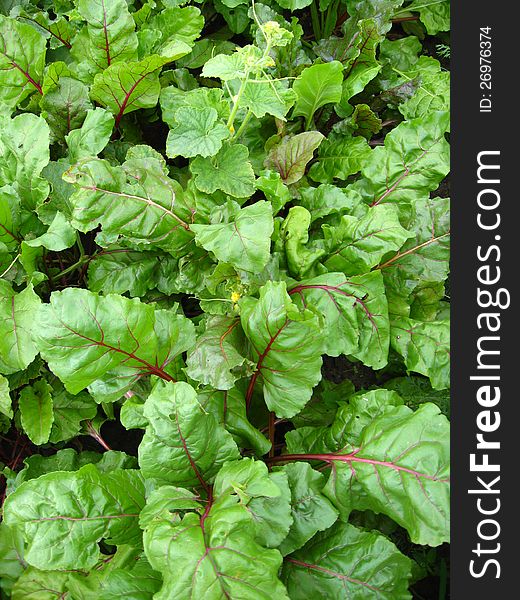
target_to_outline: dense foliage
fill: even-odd
[[[449,306],[445,288],[449,267],[449,209],[445,180],[449,167],[449,36],[449,3],[443,0],[202,0],[0,0],[0,420],[4,493],[0,541],[0,572],[3,597],[18,600],[202,599],[267,600],[325,598],[405,600],[428,577],[440,580],[430,598],[444,597],[447,564],[439,547],[449,540]]]

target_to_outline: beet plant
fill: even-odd
[[[0,2],[0,403],[2,498],[0,569],[2,597],[15,599],[266,600],[325,598],[405,600],[413,597],[444,598],[446,581],[445,543],[449,541],[449,208],[445,180],[449,170],[449,2],[442,0],[203,0],[8,0]]]

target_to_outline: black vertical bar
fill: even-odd
[[[514,281],[519,279],[520,234],[519,217],[520,142],[516,98],[519,28],[518,3],[495,3],[474,0],[470,2],[452,1],[452,34],[451,55],[452,77],[452,263],[451,280],[452,336],[452,496],[451,596],[456,600],[505,600],[520,597],[516,583],[520,572],[517,558],[520,535],[520,507],[518,485],[520,478],[520,324],[516,314],[518,304]],[[486,166],[478,174],[479,161]],[[497,305],[484,307],[490,299]]]

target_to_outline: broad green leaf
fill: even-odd
[[[11,600],[55,600],[58,598],[67,598],[68,584],[69,574],[65,572],[50,571],[40,570],[33,567],[28,567],[22,574],[13,587]]]
[[[10,374],[27,368],[37,355],[38,351],[32,338],[36,316],[41,303],[40,299],[35,293],[31,285],[27,286],[21,293],[15,293],[7,282],[0,280],[0,373]]]
[[[98,107],[88,111],[85,119],[81,127],[70,132],[65,138],[67,144],[69,149],[69,159],[72,164],[84,158],[96,156],[105,148],[109,141],[112,133],[114,122],[112,115],[104,109]]]
[[[20,207],[20,199],[15,189],[10,185],[4,185],[0,190],[0,242],[8,251],[12,251],[18,249],[21,240],[19,233],[21,212]]]
[[[211,194],[218,190],[237,198],[246,198],[252,195],[255,190],[254,184],[255,180],[253,169],[249,160],[249,153],[247,147],[241,144],[225,146],[212,158],[197,157],[190,163],[190,169],[195,178],[195,184],[200,191]]]
[[[76,232],[62,213],[57,212],[55,217],[49,226],[47,232],[36,238],[32,239],[25,239],[24,244],[32,248],[42,247],[54,251],[60,251],[73,246],[76,242]]]
[[[276,171],[264,170],[255,182],[256,187],[264,193],[266,199],[271,202],[273,209],[273,215],[276,215],[284,205],[291,201],[291,194],[286,185],[282,182],[280,174]]]
[[[25,387],[21,390],[18,402],[21,418],[21,423],[24,430],[28,436],[35,445],[40,445],[48,443],[54,418],[53,407],[53,402],[51,394],[52,387],[43,379],[40,379],[29,387]]]
[[[353,186],[360,192],[372,207],[383,203],[397,203],[401,213],[405,214],[409,205],[413,205],[419,199],[428,197],[430,192],[436,189],[449,170],[449,147],[445,137],[449,116],[447,112],[434,112],[426,118],[403,122],[386,136],[384,145],[373,149],[361,170],[364,179]]]
[[[322,183],[332,183],[334,179],[346,181],[350,175],[357,174],[370,154],[370,148],[363,137],[346,137],[341,139],[333,138],[325,139],[319,148],[317,160],[311,167],[309,171],[309,177],[313,180]]]
[[[100,296],[83,289],[69,288],[61,292],[53,292],[49,304],[42,305],[36,320],[32,322],[36,341],[42,356],[48,363],[50,368],[61,380],[70,393],[75,394],[107,374],[119,374],[119,379],[128,379],[131,383],[144,375],[152,374],[165,379],[173,378],[167,373],[168,366],[178,354],[188,349],[193,342],[193,325],[183,317],[166,310],[154,310],[153,305],[115,295]]]
[[[362,0],[355,2],[348,2],[349,6],[349,14],[354,22],[369,19],[373,20],[379,33],[384,34],[393,26],[391,20],[399,7],[403,4],[403,0]]]
[[[5,106],[10,112],[21,102],[35,91],[42,95],[41,81],[45,64],[46,42],[44,37],[31,26],[14,19],[0,15],[0,107]]]
[[[288,111],[295,101],[295,94],[294,90],[286,88],[282,82],[265,79],[259,79],[257,80],[251,80],[245,85],[241,99],[241,104],[250,110],[257,118],[261,118],[268,114],[284,121]]]
[[[182,517],[178,514],[161,515],[145,529],[144,538],[145,553],[153,568],[163,575],[163,586],[156,596],[156,600],[207,598],[218,600],[241,598],[245,600],[267,600],[275,597],[281,600],[289,600],[284,588],[278,578],[282,557],[277,550],[264,548],[254,539],[255,529],[253,518],[246,506],[239,504],[237,496],[229,492],[208,504],[205,511],[199,508],[200,514],[189,512]]]
[[[238,449],[231,435],[217,420],[213,414],[204,411],[193,388],[185,383],[181,382],[158,384],[145,402],[144,415],[148,420],[145,435],[139,447],[139,464],[144,477],[160,483],[186,487],[201,486],[205,489],[225,462],[239,457]]]
[[[346,354],[354,356],[368,366],[377,369],[386,366],[390,340],[390,328],[387,303],[382,276],[377,271],[364,275],[347,278],[342,273],[331,273],[301,282],[288,291],[296,304],[304,306],[312,306],[322,315],[324,323],[322,345],[322,352],[331,356]]]
[[[416,201],[414,215],[408,226],[408,230],[415,235],[406,242],[397,253],[382,262],[378,267],[383,273],[386,287],[405,298],[422,282],[443,282],[447,277],[449,270],[450,225],[449,219],[450,201],[446,198],[427,198]]]
[[[175,114],[176,126],[170,130],[167,141],[166,152],[168,156],[173,157],[180,155],[186,157],[193,157],[198,155],[206,157],[215,155],[221,149],[223,140],[229,136],[229,131],[225,125],[219,121],[217,111],[212,107],[196,108],[186,106],[178,109]]]
[[[279,172],[284,183],[288,185],[295,183],[303,177],[307,163],[312,159],[314,151],[316,150],[324,139],[324,135],[317,131],[309,131],[289,137],[289,136],[284,137],[281,142],[271,148],[265,160],[264,165],[268,168],[274,169]]]
[[[239,319],[225,316],[211,316],[204,322],[204,329],[197,339],[197,343],[188,355],[187,360],[187,373],[189,377],[206,385],[210,385],[217,390],[228,390],[232,388],[236,380],[250,374],[252,363],[243,355],[245,343],[245,337]]]
[[[282,577],[292,600],[306,600],[310,597],[323,598],[348,598],[352,600],[364,600],[370,597],[386,600],[410,600],[412,596],[408,590],[412,561],[398,550],[396,546],[379,533],[364,531],[350,524],[341,524],[315,536],[303,549],[286,558]]]
[[[323,184],[316,187],[307,187],[300,190],[301,197],[299,203],[309,211],[311,215],[311,223],[326,216],[335,213],[344,214],[346,213],[351,214],[355,212],[355,207],[360,204],[360,199],[359,195],[350,191],[345,192],[344,189],[328,184]]]
[[[298,428],[302,428],[308,426],[317,427],[330,425],[333,421],[338,410],[339,403],[345,401],[354,393],[355,389],[353,384],[350,380],[346,379],[339,383],[335,383],[327,379],[323,379],[314,390],[312,398],[302,411],[290,420]]]
[[[321,324],[316,314],[307,309],[300,311],[292,302],[286,291],[285,282],[269,282],[260,289],[260,299],[246,297],[239,302],[241,319],[245,334],[251,345],[251,355],[256,364],[256,370],[250,381],[249,394],[252,394],[253,388],[257,380],[261,382],[265,401],[269,409],[275,412],[278,417],[290,417],[295,415],[311,397],[313,388],[321,379],[321,367],[320,336]]]
[[[391,345],[403,358],[408,369],[415,372],[425,375],[430,378],[433,389],[447,389],[450,384],[450,320],[423,322],[408,318],[393,316],[391,323]]]
[[[355,275],[365,273],[369,271],[380,262],[381,258],[390,252],[398,250],[412,234],[400,225],[396,206],[382,204],[371,207],[361,219],[347,215],[342,216],[339,225],[335,227],[327,225],[323,227],[328,257],[322,261],[329,270],[344,272],[347,275]]]
[[[55,139],[61,140],[72,130],[81,126],[87,114],[88,110],[92,109],[92,105],[88,97],[88,87],[83,83],[71,77],[65,76],[60,77],[56,85],[44,93],[40,106],[42,110],[42,115],[46,120]]]
[[[138,41],[135,32],[135,24],[125,0],[75,0],[79,15],[87,22],[87,27],[81,31],[72,42],[72,54],[79,64],[80,68],[84,67],[85,75],[91,78],[97,73],[101,72],[115,63],[135,60],[137,56],[137,49]]]
[[[144,296],[148,290],[153,289],[159,277],[159,272],[161,264],[161,254],[152,252],[140,252],[122,247],[113,247],[97,253],[88,264],[88,287],[90,291],[117,294],[124,294],[128,292],[131,297]]]
[[[324,475],[314,470],[307,463],[300,462],[283,466],[283,471],[287,475],[291,492],[291,509],[293,522],[287,536],[280,546],[280,551],[284,556],[300,548],[318,532],[327,529],[333,525],[338,517],[338,512],[327,498],[321,492],[325,482]]]
[[[100,223],[105,234],[118,234],[132,242],[155,245],[176,255],[192,242],[193,236],[185,219],[192,219],[193,213],[181,202],[177,202],[176,194],[181,188],[164,174],[161,163],[154,159],[133,159],[122,166],[112,166],[107,161],[98,159],[86,159],[67,171],[63,176],[66,181],[75,185],[77,191],[68,199],[73,208],[72,225],[82,231],[86,232],[96,228]]]
[[[170,6],[150,19],[138,34],[140,41],[140,55],[144,56],[155,53],[167,58],[169,62],[175,60],[189,53],[194,44],[194,40],[199,36],[204,25],[204,20],[199,9],[193,6],[184,7]]]
[[[94,418],[97,412],[97,405],[94,400],[89,394],[82,392],[75,395],[69,394],[60,382],[56,380],[52,382],[52,404],[54,419],[50,435],[50,442],[55,443],[72,439],[80,433],[83,421]]]
[[[258,457],[265,454],[269,451],[271,444],[263,434],[251,424],[247,417],[244,396],[236,387],[225,391],[206,390],[199,394],[199,400],[206,411],[216,416],[221,424],[232,434],[237,444],[241,447],[252,448]]]
[[[183,91],[176,87],[171,86],[162,89],[160,96],[160,101],[162,117],[163,121],[168,124],[171,128],[175,128],[179,123],[176,119],[176,113],[181,108],[190,108],[204,113],[206,109],[210,108],[215,109],[220,119],[228,119],[230,112],[229,103],[223,100],[223,91],[219,88],[198,88],[187,91]]]
[[[28,113],[22,113],[11,119],[0,115],[0,126],[2,133],[0,140],[0,181],[2,185],[10,184],[19,196],[23,207],[32,210],[48,196],[49,188],[47,181],[40,176],[43,169],[49,161],[49,128],[43,117]]]
[[[2,375],[0,375],[0,412],[8,418],[8,419],[12,419],[13,415],[12,404],[10,395],[9,380]]]
[[[415,412],[405,406],[386,407],[382,413],[380,409],[366,418],[367,424],[353,441],[356,447],[344,454],[336,454],[345,445],[353,426],[358,430],[356,415],[360,413],[355,408],[350,419],[350,424],[338,423],[341,434],[334,452],[315,455],[335,464],[324,492],[340,511],[345,520],[352,509],[367,509],[387,515],[407,530],[413,543],[435,546],[449,540],[449,423],[434,404],[424,404]]]
[[[446,111],[450,111],[450,73],[441,69],[440,64],[434,58],[422,56],[411,70],[405,74],[405,80],[409,81],[416,77],[420,77],[420,83],[412,97],[399,105],[399,109],[403,116],[408,120],[420,117],[425,118],[432,112],[437,110]]]
[[[306,128],[309,129],[316,110],[327,104],[339,102],[341,98],[343,77],[343,65],[338,61],[334,61],[327,63],[314,65],[303,70],[300,76],[292,86],[297,98],[292,117],[303,116],[306,121]]]
[[[96,75],[91,89],[90,96],[92,100],[104,106],[115,115],[115,125],[118,126],[122,116],[138,109],[155,107],[158,101],[160,92],[159,73],[160,69],[168,60],[157,55],[151,55],[138,62],[118,62],[109,66],[106,70]]]
[[[271,236],[273,232],[273,222],[272,211],[270,203],[263,201],[259,201],[240,210],[231,223],[208,225],[191,225],[190,229],[195,232],[195,241],[207,250],[213,252],[218,260],[228,263],[238,269],[249,272],[258,273],[264,269],[270,257]]]
[[[280,229],[280,241],[284,241],[284,248],[286,256],[288,269],[291,275],[300,278],[306,274],[326,253],[321,244],[317,247],[309,243],[309,230],[312,218],[311,214],[308,210],[301,206],[294,206],[289,209],[288,214]]]
[[[449,31],[450,27],[450,2],[446,0],[413,0],[410,4],[406,6],[406,11],[415,12],[419,12],[421,22],[423,23],[429,35],[435,35],[441,31]]]
[[[74,472],[55,472],[25,482],[8,497],[4,505],[5,524],[22,529],[26,545],[25,561],[38,569],[91,569],[101,557],[98,542],[105,538],[109,544],[116,545],[129,543],[140,544],[140,532],[137,519],[144,504],[144,486],[140,472],[133,470],[114,470],[109,473],[102,473],[93,465],[89,464]]]
[[[291,11],[298,10],[304,8],[308,6],[312,3],[312,0],[276,0],[278,5],[285,9],[290,9]]]

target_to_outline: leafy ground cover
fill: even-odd
[[[17,599],[255,600],[447,598],[446,544],[449,540],[449,200],[446,195],[449,166],[449,3],[443,0],[203,0],[1,0],[0,5],[0,399],[2,502],[0,569],[2,597]]]

